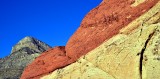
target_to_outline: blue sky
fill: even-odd
[[[79,26],[81,22],[84,17],[90,10],[98,5],[102,0],[0,0],[0,58],[4,57],[10,54],[11,48],[20,40],[26,36],[31,36],[36,38],[54,47],[55,46],[59,46],[66,45],[67,41],[76,30]]]

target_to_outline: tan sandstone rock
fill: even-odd
[[[159,79],[160,77],[160,20],[158,26],[158,27],[155,31],[151,38],[150,39],[150,40],[147,45],[145,50],[144,51],[142,65],[142,79]]]

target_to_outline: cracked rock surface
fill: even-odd
[[[46,44],[32,37],[26,37],[24,38],[17,43],[12,49],[12,51],[10,55],[9,56],[2,59],[0,59],[0,79],[19,79],[25,67],[30,63],[38,56],[43,52],[51,47]]]
[[[159,72],[160,74],[160,24],[159,24],[157,29],[156,29],[154,33],[148,42],[146,46],[146,49],[144,51],[143,58],[141,64],[142,62],[142,79],[159,79],[160,77]]]
[[[147,12],[127,25],[127,26],[121,29],[118,34],[114,36],[108,40],[104,41],[101,45],[97,47],[83,56],[74,63],[70,65],[60,69],[58,69],[52,72],[52,73],[45,76],[41,77],[41,79],[159,79],[160,77],[159,72],[160,74],[160,0],[158,3]]]

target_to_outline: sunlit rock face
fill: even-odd
[[[144,14],[139,17],[120,30],[118,33],[108,40],[104,41],[101,45],[97,47],[83,56],[74,63],[64,68],[58,69],[47,75],[43,77],[40,78],[43,79],[159,79],[160,77],[160,47],[159,49],[160,43],[160,2],[157,2],[157,4]]]
[[[85,17],[82,22],[80,27],[78,29],[73,35],[68,42],[66,46],[66,51],[68,56],[76,60],[83,55],[84,55],[98,46],[104,42],[104,41],[109,39],[115,35],[119,33],[119,30],[125,27],[131,22],[135,20],[135,19],[139,17],[146,12],[156,4],[159,0],[145,0],[147,1],[141,0],[103,0],[101,4],[89,12]],[[138,6],[132,6],[136,4]]]
[[[41,54],[41,53],[50,48],[51,47],[46,44],[32,37],[26,37],[24,38],[17,43],[12,49],[12,51],[10,55],[9,56],[2,59],[0,59],[0,79],[19,79],[23,71],[23,70],[26,66],[27,65],[32,62],[35,58]]]
[[[157,61],[146,61],[145,60],[149,60],[148,55],[144,56],[147,50],[156,50],[150,47],[149,42],[156,37],[158,36],[154,35],[159,33],[160,9],[160,4],[159,0],[103,0],[100,5],[95,8],[88,13],[83,20],[80,27],[77,30],[69,40],[66,46],[61,48],[62,47],[56,47],[51,50],[46,51],[45,54],[41,55],[37,58],[29,65],[25,69],[20,79],[40,79],[38,78],[47,79],[152,79],[152,77],[156,78],[160,77],[158,73],[160,73],[158,69],[160,67],[157,65],[150,65],[153,63],[157,63]],[[156,74],[151,76],[150,73],[154,73],[153,69],[146,69],[154,66],[156,70]],[[42,61],[40,67],[37,63],[40,61]],[[159,59],[156,54],[155,58]]]

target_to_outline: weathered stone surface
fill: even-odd
[[[47,74],[58,68],[61,68],[67,65],[68,65],[73,62],[73,60],[67,56],[66,57],[65,47],[63,46],[59,46],[61,47],[56,47],[44,52],[45,53],[43,53],[38,57],[37,57],[35,61],[34,61],[29,65],[26,67],[24,73],[22,75],[21,79],[39,79],[39,77]]]
[[[80,27],[79,28],[73,35],[68,42],[66,46],[66,51],[68,56],[76,60],[83,55],[84,55],[98,46],[104,42],[105,40],[110,38],[118,33],[120,29],[121,29],[127,25],[141,15],[146,12],[156,4],[158,0],[146,0],[144,3],[144,0],[107,0],[103,0],[103,2],[97,7],[89,12],[83,20]],[[136,6],[132,6],[132,4],[140,4]],[[135,1],[136,3],[133,2]]]
[[[100,69],[96,67],[96,66],[89,62],[84,59],[81,59],[75,63],[68,66],[63,69],[59,69],[55,71],[51,74],[42,78],[43,79],[114,79],[112,76]]]
[[[159,72],[160,74],[159,53],[159,47],[160,27],[160,2],[158,2],[155,6],[143,15],[138,18],[125,27],[120,30],[117,35],[114,36],[108,40],[106,40],[99,46],[82,57],[79,60],[72,64],[64,68],[60,69],[58,69],[50,74],[40,78],[43,79],[159,79],[160,77]]]
[[[23,70],[26,66],[27,64],[28,66],[28,63],[32,62],[36,57],[40,55],[40,53],[41,53],[50,48],[50,46],[49,46],[46,44],[45,44],[42,42],[32,37],[26,37],[23,39],[17,44],[13,47],[11,54],[7,57],[4,58],[0,60],[0,79],[19,79],[23,71]]]
[[[156,30],[153,35],[150,39],[150,40],[147,45],[145,50],[144,51],[142,65],[142,78],[145,79],[159,79],[160,77],[160,25],[159,23],[159,28],[157,29]],[[160,21],[159,22],[160,24]]]

